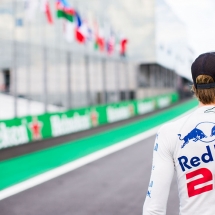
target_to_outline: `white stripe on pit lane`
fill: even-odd
[[[117,143],[113,145],[98,151],[84,157],[71,162],[44,173],[32,178],[15,185],[12,186],[1,191],[0,192],[0,200],[2,200],[9,197],[14,195],[31,188],[48,181],[62,175],[81,167],[92,162],[104,157],[108,155],[121,150],[125,148],[135,144],[156,134],[158,130],[161,125],[160,125],[140,134],[134,136],[123,141]],[[175,120],[193,111],[193,109],[178,117],[177,117],[172,120]]]

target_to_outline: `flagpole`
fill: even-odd
[[[125,69],[124,73],[125,71],[126,81],[126,89],[124,90],[126,90],[125,94],[127,94],[125,96],[126,100],[129,100],[129,65],[127,61],[125,60],[127,59],[122,60],[125,62],[123,62],[124,66],[124,71]]]
[[[105,57],[102,57],[102,67],[103,75],[102,73],[103,77],[103,104],[107,103],[107,94],[106,96],[107,92],[106,86],[107,88],[106,84],[107,80],[106,79],[106,62],[107,64]]]
[[[61,40],[58,40],[59,24],[58,18],[57,20],[55,17],[55,22],[54,26],[55,30],[54,47],[53,45],[55,52],[55,69],[54,67],[55,77],[56,82],[55,85],[57,86],[59,85],[59,81],[58,77],[59,73],[58,70],[59,72],[59,63],[56,63],[59,58],[60,47],[59,46],[60,45],[59,42]],[[56,89],[56,91],[54,91],[55,97],[55,102],[58,106],[58,100],[60,97],[59,90]],[[55,10],[54,8],[55,13],[54,13],[56,18],[56,4],[55,6],[54,5]],[[55,5],[56,3],[55,1]],[[58,47],[57,45],[58,44]]]
[[[90,106],[93,104],[91,96],[92,94],[91,95],[90,73],[90,52],[89,48],[88,41],[86,41],[86,39],[89,39],[87,38],[86,37],[89,35],[85,35],[85,49],[84,53],[85,51],[85,66],[86,84],[85,82],[86,86],[86,89],[87,93],[86,91],[87,99],[87,105]],[[82,9],[84,15],[85,14],[86,14],[85,17],[86,18],[87,14],[86,10],[87,11],[86,7]],[[86,23],[86,20],[82,20],[85,21]]]
[[[15,25],[16,19],[17,0],[14,0],[13,3],[14,22],[13,25],[14,23],[13,34],[13,54],[12,58],[13,64],[13,89],[12,94],[14,98],[14,118],[18,117],[17,116],[17,70],[16,65],[17,67],[17,60],[16,55],[17,50],[16,35],[16,23]]]
[[[69,51],[67,51],[67,109],[70,109],[71,107],[71,52]]]
[[[89,54],[86,54],[85,57],[85,70],[86,74],[85,72],[86,76],[86,88],[87,94],[86,92],[87,96],[87,104],[88,106],[92,105],[91,96],[90,83],[90,79],[89,66],[89,62],[90,58]]]
[[[43,60],[42,58],[43,64],[43,96],[44,110],[45,114],[47,111],[47,56],[46,39],[46,28],[45,23],[43,27],[43,22],[41,24],[41,40],[42,48],[42,52]],[[42,21],[44,20],[42,19],[44,18],[40,19]]]
[[[46,114],[47,110],[47,49],[45,43],[43,45],[43,75],[44,87],[43,91],[44,89],[44,110]],[[43,34],[44,36],[44,41],[46,40],[45,36],[45,28],[43,32],[44,34]]]
[[[119,62],[116,58],[115,63],[115,73],[116,87],[117,98],[117,102],[118,102],[121,100],[120,96],[121,98],[120,91],[120,73],[119,68],[120,70],[119,66]]]
[[[30,79],[31,68],[30,63],[31,65],[31,52],[30,37],[31,37],[30,32],[30,24],[31,23],[27,22],[26,35],[27,39],[26,50],[27,57],[26,55],[27,61],[27,66],[26,70],[27,74],[26,73],[27,77],[27,96],[28,102],[27,106],[28,105],[27,109],[29,116],[31,112],[31,108],[30,104],[31,104],[30,100],[32,99],[30,99],[31,93],[30,95],[31,89],[31,77]]]

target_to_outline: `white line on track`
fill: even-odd
[[[123,141],[117,143],[113,145],[98,151],[84,157],[71,162],[54,169],[27,180],[15,185],[0,191],[0,200],[7,198],[23,191],[31,188],[48,181],[64,174],[74,170],[83,166],[99,159],[113,153],[123,149],[150,137],[156,134],[156,133],[161,125],[142,133],[134,136]],[[187,114],[192,111],[192,110],[182,115],[178,117],[173,119],[174,120]]]

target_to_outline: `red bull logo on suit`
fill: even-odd
[[[185,174],[187,183],[187,191],[188,197],[191,197],[202,194],[202,193],[212,191],[214,187],[213,183],[214,177],[209,165],[206,169],[204,164],[208,164],[214,161],[214,153],[215,145],[207,145],[210,143],[215,142],[215,123],[211,122],[202,122],[198,124],[197,123],[196,127],[186,134],[184,134],[182,139],[182,134],[178,134],[180,141],[183,141],[181,148],[184,148],[188,144],[193,144],[197,142],[207,143],[206,148],[201,154],[190,157],[185,155],[178,158],[178,161],[182,171],[184,172],[189,171]]]
[[[179,139],[179,140],[184,141],[181,147],[182,148],[184,148],[188,143],[193,142],[202,141],[200,142],[209,143],[215,141],[215,123],[211,122],[202,122],[198,124],[197,125],[197,126],[187,134],[186,133],[182,139],[181,136],[183,135],[179,134],[178,133]]]
[[[186,156],[182,156],[178,158],[178,161],[181,168],[183,172],[187,171],[189,172],[185,174],[187,183],[187,191],[188,197],[191,197],[202,194],[202,193],[210,191],[214,189],[213,180],[214,177],[209,165],[206,169],[205,165],[201,165],[213,162],[214,162],[214,159],[212,151],[215,147],[215,144],[213,147],[207,146],[206,147],[206,151],[199,156],[194,156],[190,158]],[[207,184],[204,183],[209,183]]]

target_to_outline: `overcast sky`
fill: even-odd
[[[188,41],[190,45],[194,50],[197,55],[201,53],[211,51],[215,51],[215,1],[213,0],[182,0],[178,1],[174,0],[166,0],[166,1],[172,8],[175,12],[178,17],[186,24],[187,28],[188,37]]]

